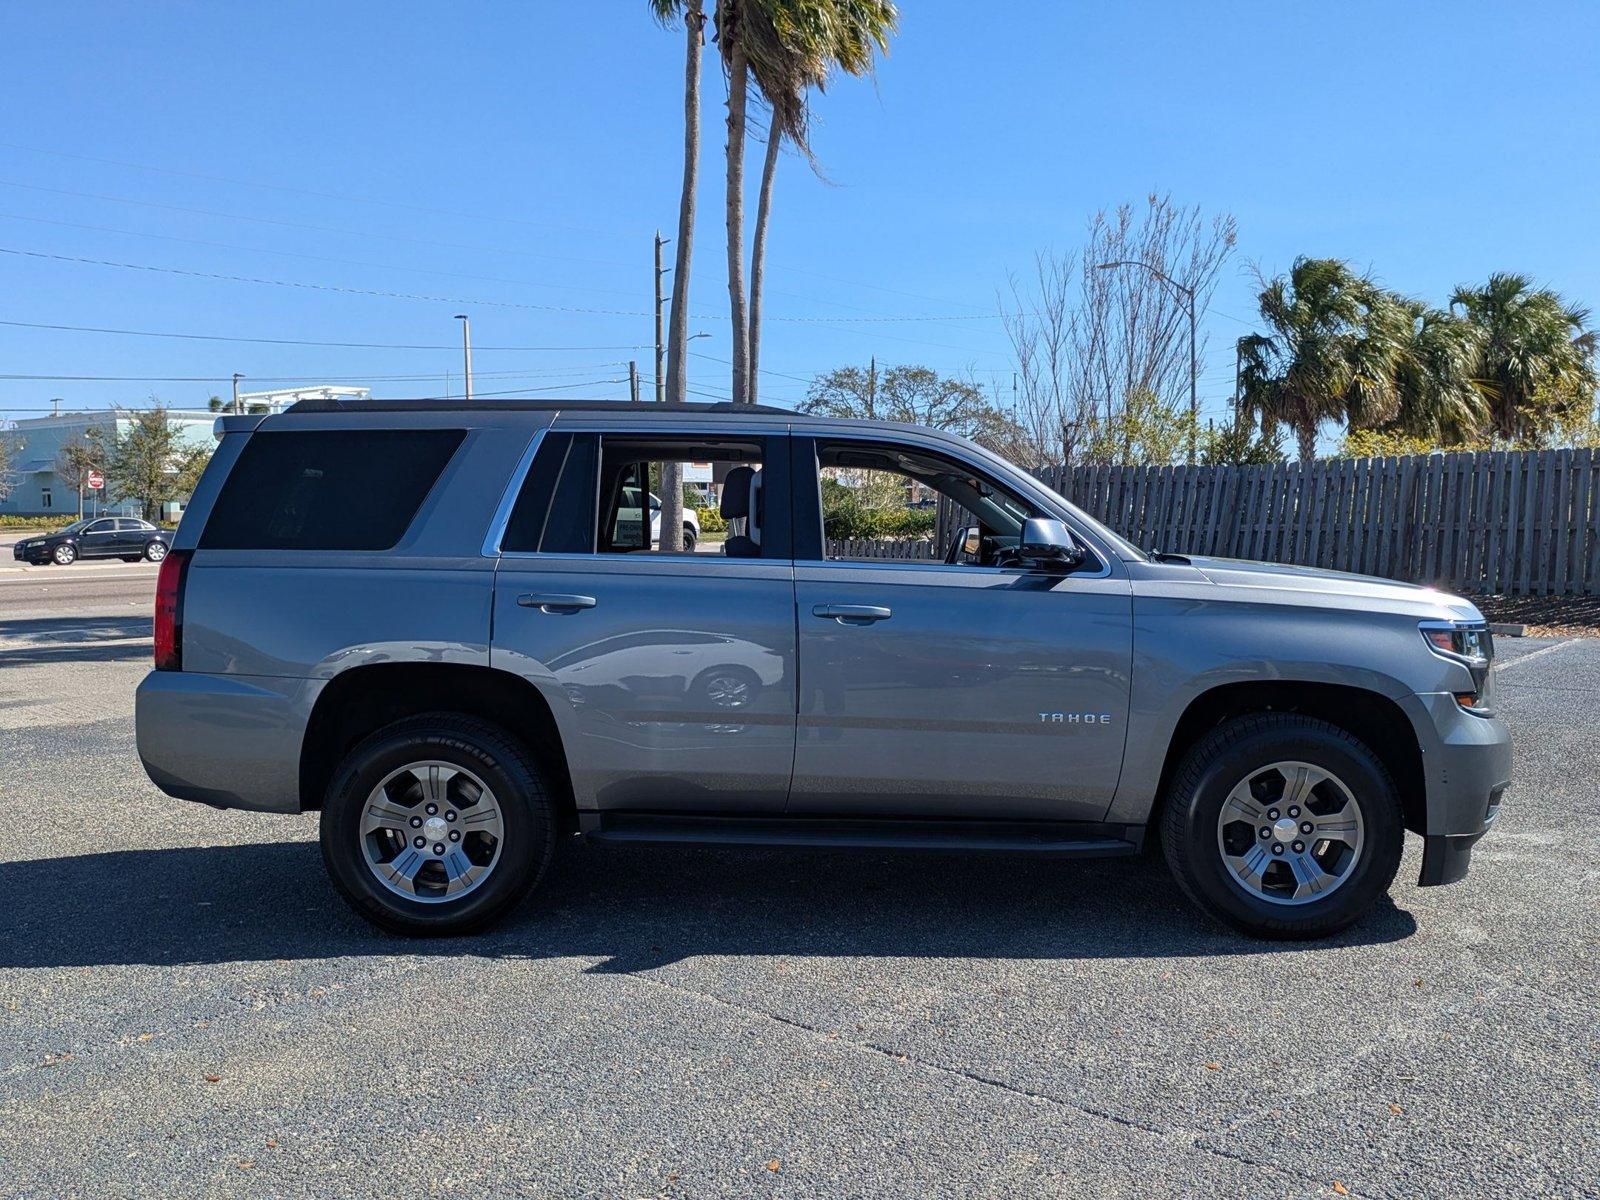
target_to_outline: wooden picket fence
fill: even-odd
[[[1435,585],[1468,594],[1600,595],[1600,454],[1587,448],[1522,452],[1454,452],[1423,456],[1326,460],[1253,467],[1140,467],[1092,465],[1041,470],[1038,477],[1141,548],[1309,565]],[[957,516],[941,513],[941,534]]]
[[[870,539],[828,539],[825,552],[829,558],[902,560],[928,560],[934,558],[934,542],[926,538],[874,538]]]

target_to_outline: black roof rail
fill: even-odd
[[[728,402],[702,403],[666,403],[605,400],[501,399],[465,401],[429,398],[378,400],[346,400],[319,397],[300,400],[283,411],[288,414],[301,413],[387,413],[413,411],[585,411],[630,412],[646,415],[654,413],[709,414],[751,413],[804,419],[806,414],[772,406],[755,404],[736,405]]]

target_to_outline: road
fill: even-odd
[[[1056,864],[1008,859],[567,847],[541,896],[494,933],[472,940],[414,943],[378,935],[350,915],[323,880],[313,818],[222,813],[164,798],[144,778],[134,756],[131,691],[148,663],[148,582],[100,579],[54,574],[0,586],[0,751],[7,801],[0,860],[0,1194],[7,1196],[793,1196],[1594,1196],[1600,1189],[1599,923],[1600,745],[1600,640],[1504,642],[1500,696],[1518,740],[1517,782],[1466,883],[1418,891],[1414,838],[1389,905],[1326,945],[1276,945],[1242,940],[1195,915],[1155,861]]]

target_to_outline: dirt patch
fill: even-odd
[[[1600,637],[1600,596],[1499,596],[1473,597],[1474,601],[1490,622],[1526,625],[1527,636],[1569,636]]]

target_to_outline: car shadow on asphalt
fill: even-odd
[[[0,666],[30,665],[69,662],[113,662],[147,658],[151,655],[152,619],[147,613],[136,616],[77,617],[0,620]]]
[[[591,972],[632,972],[700,956],[938,957],[1076,960],[1080,959],[1283,954],[1342,945],[1387,943],[1404,939],[1417,929],[1413,917],[1386,899],[1364,920],[1329,942],[1291,943],[1246,939],[1211,923],[1191,907],[1160,863],[1151,857],[1069,862],[1003,856],[627,847],[574,844],[558,855],[541,890],[497,927],[470,938],[412,940],[381,934],[357,918],[330,889],[315,842],[276,842],[225,846],[122,851],[0,864],[0,968],[216,963],[408,954],[510,958],[592,958]]]

